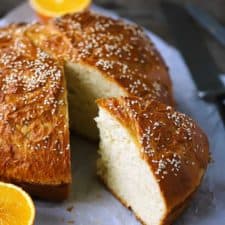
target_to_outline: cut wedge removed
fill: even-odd
[[[30,0],[31,7],[40,15],[44,17],[49,17],[49,18],[63,15],[67,13],[78,12],[86,9],[91,4],[91,0]]]
[[[35,212],[35,208],[32,200],[28,194],[20,188],[14,185],[1,182],[0,183],[0,225],[33,225],[34,223]]]

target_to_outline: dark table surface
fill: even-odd
[[[124,17],[131,19],[137,23],[149,29],[160,36],[164,39],[171,44],[175,44],[169,32],[168,27],[163,14],[160,8],[160,0],[94,0],[94,3],[109,9],[114,10]],[[221,24],[225,25],[225,0],[173,0],[173,2],[178,2],[182,4],[189,2],[194,3],[204,9],[220,21]],[[225,73],[225,48],[215,41],[208,33],[204,32],[207,43],[209,48],[217,63],[221,70]],[[18,5],[20,3],[24,0],[0,0],[0,16],[2,13],[2,9],[10,10],[14,6]]]

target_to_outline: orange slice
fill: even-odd
[[[34,221],[35,214],[35,210],[34,205],[31,199],[27,193],[20,188],[14,185],[1,182],[0,183],[0,224],[3,225],[33,225]]]
[[[86,9],[91,4],[91,0],[30,0],[31,7],[37,12],[37,14],[41,15],[45,17],[50,17],[48,18],[60,16],[67,13],[78,12]]]

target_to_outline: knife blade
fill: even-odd
[[[178,48],[181,52],[191,72],[194,81],[197,87],[199,97],[200,97],[206,100],[213,100],[213,102],[217,107],[217,108],[225,127],[225,105],[224,101],[225,97],[225,87],[219,78],[220,70],[219,70],[206,45],[203,37],[197,25],[192,22],[194,22],[185,9],[181,6],[175,3],[164,2],[161,2],[161,6],[166,17],[172,34],[174,35]]]
[[[179,49],[184,57],[187,64],[191,71],[193,80],[194,80],[197,87],[199,97],[203,98],[207,100],[214,100],[219,96],[225,96],[225,87],[219,78],[218,78],[221,72],[218,68],[205,43],[204,39],[201,35],[200,31],[196,25],[192,22],[194,22],[190,16],[189,16],[184,8],[175,3],[171,3],[162,1],[161,5],[175,39]]]
[[[211,16],[206,12],[202,9],[195,5],[188,3],[185,7],[188,12],[192,17],[192,18],[196,20],[197,23],[207,31],[219,42],[225,47],[225,27],[222,26],[216,19]]]

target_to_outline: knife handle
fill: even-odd
[[[225,87],[224,89],[216,90],[200,91],[198,91],[198,96],[202,99],[209,102],[215,102],[218,98],[223,99],[225,99]]]
[[[224,127],[225,129],[225,98],[217,98],[216,102],[217,108],[223,122]]]

